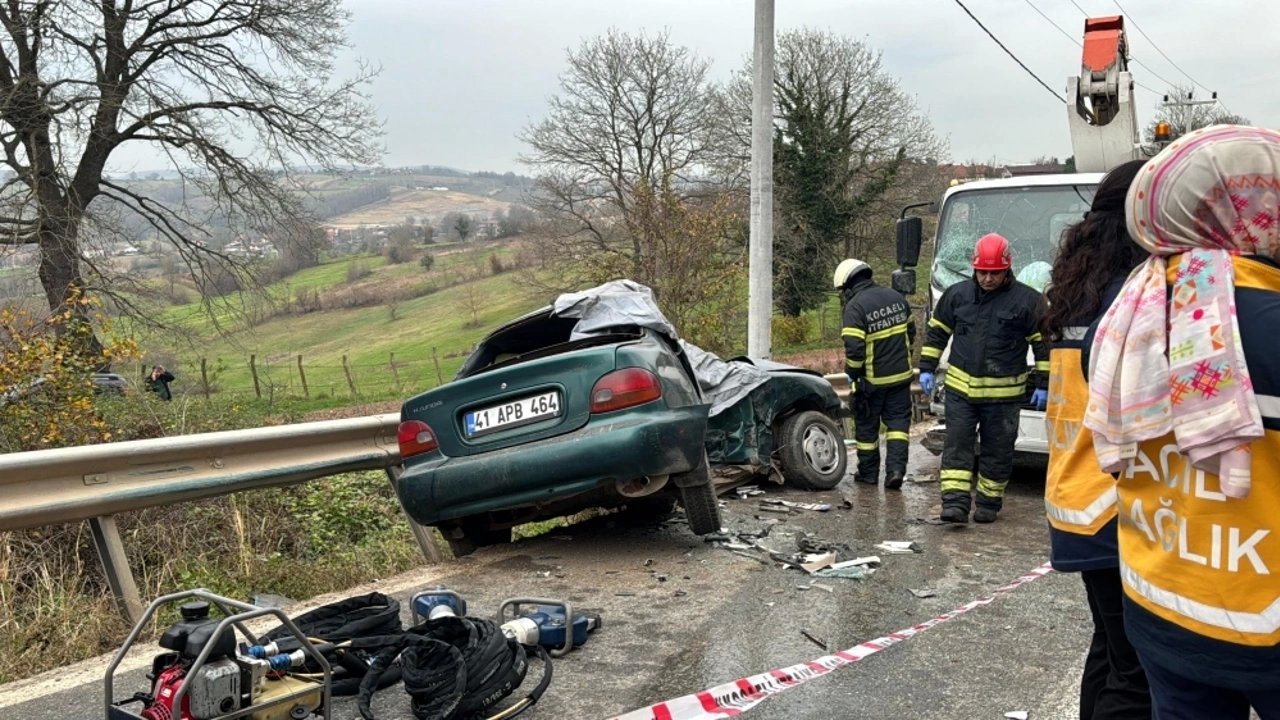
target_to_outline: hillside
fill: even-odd
[[[361,225],[378,226],[398,225],[408,217],[437,219],[450,212],[457,212],[475,216],[489,217],[496,211],[506,211],[512,203],[452,190],[415,189],[394,191],[389,198],[363,206],[355,210],[327,219],[323,225],[337,228],[355,228]]]
[[[515,249],[507,244],[441,253],[429,274],[415,262],[385,266],[381,257],[335,260],[292,276],[269,289],[276,300],[269,310],[257,309],[258,315],[271,317],[224,336],[218,334],[198,306],[174,307],[165,317],[193,335],[143,333],[144,363],[161,361],[176,372],[178,393],[201,394],[201,360],[214,392],[276,400],[284,398],[304,400],[303,407],[324,407],[408,396],[450,379],[475,343],[498,324],[550,302],[523,289],[516,272],[493,273],[494,262],[507,267],[514,266]],[[322,301],[353,297],[369,305],[301,312],[294,302],[301,291],[318,294]],[[351,262],[363,263],[371,274],[353,281],[348,280]],[[244,325],[244,318],[223,312],[219,322]],[[430,287],[423,283],[439,283],[440,289],[418,297],[407,297]],[[255,391],[250,357],[259,380]]]

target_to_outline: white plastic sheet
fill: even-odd
[[[559,295],[553,305],[553,313],[558,316],[578,319],[570,339],[575,340],[621,326],[637,326],[652,329],[679,342],[689,361],[704,397],[711,404],[709,415],[715,416],[736,403],[770,378],[769,373],[747,362],[724,361],[717,356],[679,338],[675,328],[659,309],[650,288],[630,280],[614,280],[583,291]]]

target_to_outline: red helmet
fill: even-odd
[[[972,265],[975,270],[988,271],[995,271],[1010,270],[1012,263],[1012,255],[1008,241],[1002,236],[996,233],[989,233],[978,240],[975,246],[972,261]]]

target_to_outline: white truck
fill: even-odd
[[[1131,159],[1148,156],[1150,149],[1140,145],[1133,96],[1134,82],[1127,68],[1128,54],[1121,16],[1086,19],[1081,73],[1068,79],[1067,113],[1077,172],[957,182],[945,192],[939,205],[929,204],[939,215],[934,245],[926,319],[946,288],[972,275],[971,260],[974,243],[982,235],[995,231],[1008,239],[1012,247],[1015,276],[1042,291],[1063,229],[1079,220],[1089,208],[1098,183],[1107,170]],[[919,217],[907,217],[905,209],[897,230],[899,270],[894,273],[894,287],[911,294],[915,291],[915,271],[922,239],[922,223]],[[1048,444],[1044,415],[1028,404],[1022,411],[1016,449],[1019,453],[1048,454]],[[942,396],[947,356],[944,352],[939,367],[935,393],[929,408],[940,420],[926,435],[925,447],[940,454],[945,429]]]

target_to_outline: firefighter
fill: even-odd
[[[910,349],[915,335],[915,327],[908,302],[903,295],[892,289],[879,286],[872,280],[873,271],[865,262],[855,259],[846,259],[838,265],[833,278],[833,286],[841,291],[846,372],[850,380],[850,402],[854,417],[858,467],[855,480],[870,485],[878,485],[880,465],[879,435],[882,423],[886,429],[885,489],[900,489],[907,467],[911,410],[910,384],[913,378]]]
[[[965,523],[969,521],[976,441],[981,440],[974,521],[987,524],[996,520],[1011,473],[1021,406],[1026,402],[1029,380],[1034,388],[1030,402],[1042,410],[1047,400],[1048,354],[1038,328],[1041,294],[1012,278],[1012,254],[1007,239],[993,232],[977,240],[972,261],[974,276],[945,290],[931,317],[920,361],[920,385],[926,396],[933,394],[937,365],[950,338],[952,345],[944,385],[944,403],[947,429],[942,456],[940,482],[943,522]],[[1027,366],[1028,345],[1034,350],[1035,368],[1030,373]]]

